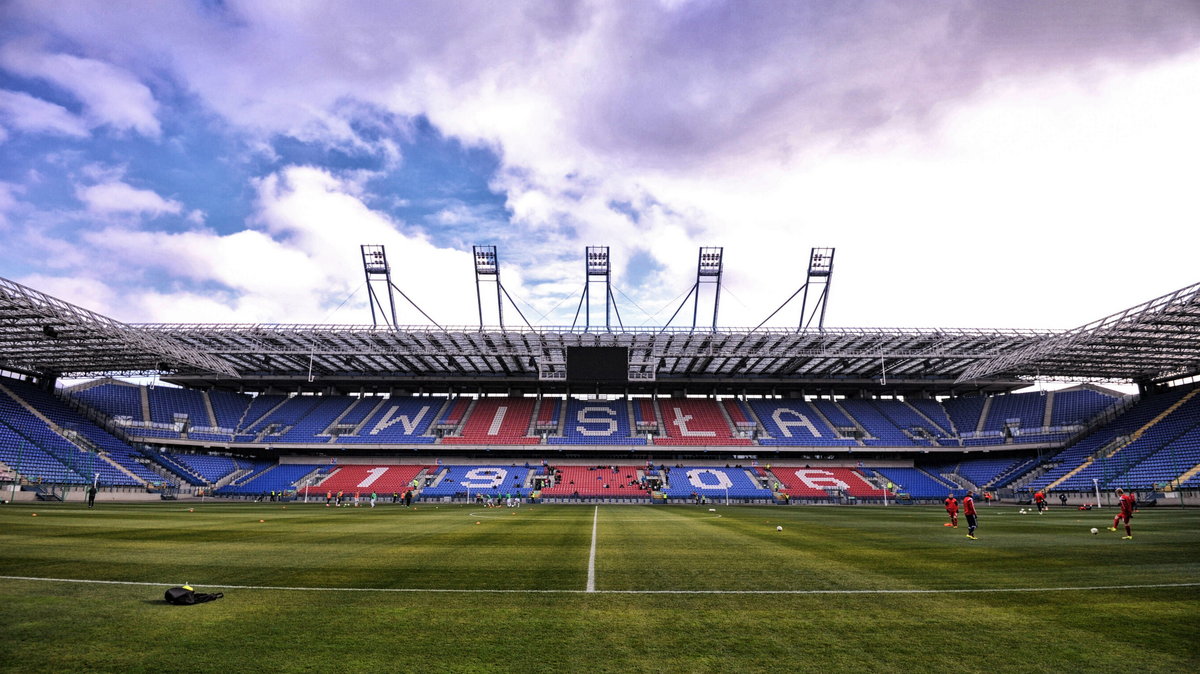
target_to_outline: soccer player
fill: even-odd
[[[973,495],[973,491],[968,490],[965,495],[962,503],[964,514],[967,520],[968,528],[967,538],[974,540],[978,540],[974,534],[977,527],[977,517]]]
[[[1046,500],[1044,492],[1039,489],[1034,495],[1034,501],[1039,514],[1046,510]]]
[[[1132,535],[1130,521],[1133,515],[1133,510],[1136,503],[1136,498],[1131,494],[1125,494],[1123,489],[1117,488],[1114,493],[1118,496],[1118,502],[1120,509],[1119,513],[1114,517],[1112,526],[1108,527],[1109,531],[1117,531],[1117,525],[1119,521],[1123,520],[1126,535],[1121,540],[1132,540]]]
[[[954,529],[958,527],[958,513],[959,507],[957,499],[951,494],[943,501],[951,523]]]

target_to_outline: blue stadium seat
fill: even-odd
[[[763,488],[757,480],[751,477],[745,468],[728,468],[705,466],[685,466],[681,467],[667,467],[666,474],[668,486],[662,490],[672,499],[685,499],[690,497],[693,493],[711,498],[725,497],[727,493],[730,498],[743,499],[755,499],[772,498],[772,493],[769,489]]]
[[[645,445],[645,437],[631,437],[630,421],[626,401],[593,401],[571,400],[567,404],[566,418],[561,437],[548,437],[547,444],[560,445]]]
[[[481,493],[488,495],[501,495],[508,494],[525,497],[532,491],[528,485],[528,480],[532,469],[528,467],[493,465],[444,465],[445,473],[435,485],[422,489],[421,498],[450,496],[465,497]]]

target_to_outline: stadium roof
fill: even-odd
[[[779,328],[700,330],[681,328],[599,329],[386,327],[335,325],[124,324],[8,280],[0,279],[0,369],[42,377],[159,374],[176,383],[255,389],[407,389],[503,391],[521,390],[628,391],[850,391],[854,390],[1001,391],[1021,387],[1034,380],[1153,382],[1200,373],[1200,282],[1073,330],[847,328],[799,331]],[[629,348],[628,380],[603,386],[566,380],[566,349],[581,346],[616,346]]]

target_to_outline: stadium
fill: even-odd
[[[417,502],[461,502],[504,495],[541,502],[572,500],[629,503],[711,500],[744,503],[939,501],[970,489],[1001,501],[1027,501],[1034,491],[1049,490],[1065,504],[1104,503],[1115,487],[1144,492],[1143,500],[1182,503],[1200,486],[1200,401],[1195,394],[1200,361],[1200,285],[1192,285],[1069,331],[834,329],[819,323],[795,329],[730,329],[711,327],[628,329],[618,326],[440,328],[394,326],[394,291],[383,247],[363,246],[364,272],[387,276],[378,309],[383,325],[127,325],[9,281],[4,281],[3,367],[5,471],[24,499],[81,498],[89,482],[102,489],[100,498],[293,497],[336,492],[412,493]],[[822,315],[832,281],[832,249],[812,249],[802,320]],[[722,273],[720,249],[701,249],[696,284]],[[608,283],[608,248],[587,249],[588,274]],[[495,247],[476,247],[477,274],[497,273]],[[1140,393],[1125,396],[1102,385],[1106,381],[1136,383]],[[1075,380],[1089,383],[1047,391],[1037,380]],[[155,377],[142,385],[112,377],[123,373]],[[54,383],[64,376],[92,378],[61,388]]]
[[[774,546],[756,551],[755,561],[730,558],[728,531],[696,548],[674,536],[711,537],[711,517],[784,535],[796,526],[837,539],[866,522],[885,522],[913,536],[912,511],[935,527],[943,498],[974,492],[988,514],[1025,515],[1034,491],[1050,494],[1057,526],[1087,532],[1081,514],[1114,506],[1113,488],[1137,493],[1145,522],[1187,533],[1160,552],[1167,558],[1194,548],[1195,520],[1161,515],[1200,496],[1200,341],[1200,285],[1190,286],[1069,331],[1042,333],[1014,330],[759,329],[671,328],[628,330],[609,324],[567,328],[462,328],[331,325],[129,325],[4,279],[3,296],[0,463],[10,499],[42,517],[71,518],[90,493],[103,511],[131,507],[136,521],[171,520],[183,512],[211,517],[197,537],[218,548],[228,547],[229,519],[279,523],[273,536],[295,537],[335,558],[344,552],[325,529],[347,525],[275,509],[356,508],[365,515],[398,510],[425,520],[405,524],[432,537],[450,515],[459,527],[523,522],[493,541],[453,542],[462,566],[446,578],[432,568],[391,568],[403,592],[674,593],[737,597],[835,592],[863,581],[861,560],[844,567],[845,579],[798,586],[761,566],[784,563]],[[600,522],[623,532],[614,556],[626,559],[632,550],[660,549],[664,565],[596,566]],[[284,583],[212,581],[213,589],[326,591],[334,568],[318,565]],[[1076,550],[1081,560],[1045,592],[1120,591],[1087,563],[1088,550]],[[541,553],[574,556],[558,547],[588,533],[592,536],[585,586]],[[1194,593],[1194,556],[1176,572],[1144,572],[1145,585]],[[990,590],[914,582],[912,567],[884,567],[914,593]],[[827,289],[832,279],[831,250],[813,249],[809,281]],[[259,579],[274,567],[252,561],[263,551],[253,544],[225,552]],[[993,571],[1001,591],[1033,591],[1017,566]],[[373,517],[351,525],[373,541],[396,521]],[[15,563],[6,579],[48,580]],[[806,514],[815,504],[848,506],[835,516]],[[107,536],[150,540],[117,522]],[[714,566],[686,561],[695,549],[710,549]],[[1125,396],[1103,384],[1134,381],[1140,392]],[[1040,382],[1056,378],[1088,382],[1047,391]],[[1016,532],[997,527],[1006,550],[1017,549]],[[231,578],[193,560],[194,575]],[[495,653],[478,645],[472,656],[494,664]],[[515,555],[520,563],[488,561],[492,554]]]
[[[476,0],[387,2],[4,0],[0,18],[0,672],[278,671],[283,672],[1195,672],[1200,618],[1200,285],[1196,276],[1195,157],[1200,156],[1200,5],[1193,0],[1015,2],[739,2],[735,0]]]

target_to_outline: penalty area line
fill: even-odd
[[[191,585],[214,589],[231,590],[241,589],[248,590],[318,592],[439,593],[488,594],[592,594],[636,595],[895,595],[930,594],[1028,593],[1200,587],[1200,582],[1122,585],[1073,586],[1065,587],[907,589],[865,589],[757,590],[599,590],[543,589],[421,588],[307,587],[215,584],[192,582]],[[135,586],[172,586],[172,583],[56,578],[0,575],[0,580]]]

